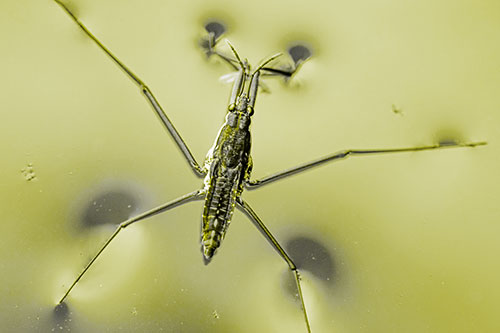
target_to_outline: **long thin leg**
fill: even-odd
[[[245,184],[247,189],[251,190],[273,182],[293,175],[323,164],[334,161],[344,159],[350,156],[361,156],[386,153],[397,153],[417,151],[431,150],[447,148],[470,147],[474,147],[488,144],[485,142],[463,143],[449,143],[447,142],[434,145],[389,149],[382,149],[360,150],[355,149],[347,150],[343,150],[303,164],[269,175],[257,180],[253,180],[249,181]]]
[[[310,333],[311,331],[307,313],[301,287],[300,280],[300,275],[298,270],[296,266],[292,260],[285,251],[276,239],[249,205],[249,204],[242,199],[237,197],[238,208],[249,217],[249,218],[273,247],[277,252],[285,261],[294,275],[297,287],[298,293],[300,299],[305,321],[307,327],[307,331]]]
[[[270,67],[263,67],[262,70],[267,71],[262,74],[264,76],[281,76],[285,78],[286,79],[288,79],[298,70],[299,66],[295,66],[289,69],[282,69]]]
[[[190,151],[188,147],[168,117],[147,85],[98,40],[76,16],[59,0],[53,0],[66,11],[74,22],[78,24],[88,37],[92,39],[124,72],[133,80],[140,89],[152,107],[161,122],[170,134],[180,150],[182,152],[193,171],[197,176],[202,177],[205,175],[205,171],[200,166]]]
[[[264,71],[268,71],[261,74],[264,76],[282,76],[286,78],[290,77],[297,71],[298,67],[289,70],[279,69],[265,66],[261,68]],[[208,53],[210,55],[216,55],[222,60],[229,64],[233,69],[238,70],[239,68],[237,65],[238,61],[229,57],[214,49],[210,45]]]
[[[220,59],[224,61],[234,69],[239,70],[238,64],[237,60],[229,57],[221,53],[217,50],[216,51],[215,46],[218,41],[218,39],[216,40],[214,36],[216,35],[212,32],[211,31],[208,35],[207,39],[207,43],[205,51],[207,55],[207,57],[214,55],[218,56]]]
[[[96,260],[105,249],[118,234],[121,230],[136,222],[140,221],[176,207],[180,206],[188,202],[196,200],[200,200],[204,195],[201,189],[187,194],[174,200],[159,206],[127,220],[119,224],[119,225],[115,231],[104,244],[97,253],[78,276],[74,281],[60,300],[58,304],[61,304],[66,298],[75,286]]]

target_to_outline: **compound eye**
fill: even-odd
[[[254,113],[254,111],[253,107],[249,106],[247,108],[247,112],[251,117]]]
[[[232,105],[231,103],[228,107],[228,110],[232,112],[233,111],[235,110],[236,106],[234,103]]]

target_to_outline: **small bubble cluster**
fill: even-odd
[[[30,181],[35,180],[37,179],[36,172],[35,174],[34,168],[32,163],[28,163],[27,166],[21,169],[21,173],[22,173],[26,181]]]

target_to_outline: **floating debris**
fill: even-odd
[[[396,114],[398,114],[402,116],[403,114],[403,110],[401,108],[394,104],[392,104],[392,112]]]
[[[220,318],[217,311],[218,310],[214,310],[212,314],[215,319],[219,319]]]
[[[22,169],[21,168],[21,173],[22,173],[26,181],[31,181],[37,179],[32,163],[28,163],[26,167]]]

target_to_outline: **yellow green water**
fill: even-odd
[[[105,1],[70,1],[78,17],[149,85],[200,162],[211,145],[224,116],[230,88],[217,79],[229,71],[226,65],[206,62],[196,44],[205,18],[220,18],[229,24],[228,38],[252,63],[283,49],[294,39],[309,42],[315,52],[288,87],[268,79],[272,94],[259,94],[253,124],[254,177],[258,177],[340,149],[396,147],[433,143],[447,138],[490,142],[484,147],[352,159],[320,168],[243,195],[282,243],[301,236],[322,244],[333,260],[333,276],[326,282],[304,271],[303,286],[313,332],[499,332],[497,314],[500,303],[498,254],[500,250],[499,172],[500,76],[500,6],[498,1],[259,1]],[[82,214],[99,196],[111,190],[127,193],[135,200],[130,210],[141,211],[201,187],[135,86],[78,28],[53,1],[2,1],[0,5],[1,130],[0,205],[0,321],[5,332],[45,332],[49,330],[151,332],[305,332],[302,315],[286,287],[287,267],[245,217],[237,211],[225,240],[211,264],[204,267],[198,243],[202,203],[192,203],[125,230],[70,295],[67,322],[54,320],[52,308],[67,286],[112,231],[113,226],[82,228]]]

